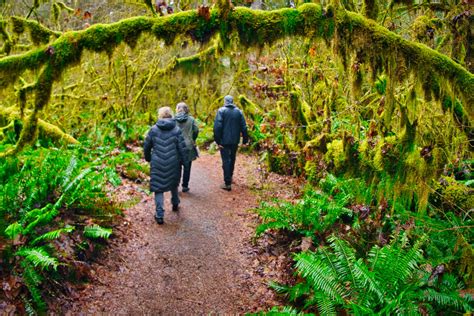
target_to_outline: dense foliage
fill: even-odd
[[[275,285],[295,305],[286,312],[332,312],[344,309],[357,313],[429,313],[473,309],[468,294],[473,285],[472,212],[474,205],[472,166],[474,78],[472,13],[467,1],[320,1],[316,4],[304,4],[300,1],[218,1],[211,7],[188,1],[169,2],[134,1],[112,4],[108,1],[0,1],[0,172],[2,196],[0,203],[0,255],[11,285],[10,297],[21,298],[26,309],[44,310],[48,284],[63,279],[88,259],[94,237],[101,242],[110,236],[111,217],[116,211],[108,193],[108,186],[120,185],[120,176],[135,180],[148,171],[130,147],[139,145],[149,125],[155,121],[157,107],[186,101],[202,127],[199,144],[212,150],[212,118],[224,95],[232,93],[248,119],[252,141],[251,152],[258,154],[269,170],[307,178],[308,188],[299,201],[267,201],[259,210],[263,223],[256,229],[259,236],[272,229],[312,238],[313,252],[295,254],[295,269],[302,279],[295,287]],[[389,280],[379,268],[404,272]],[[341,261],[341,252],[350,254],[350,260]],[[385,255],[378,261],[372,256],[377,253]],[[327,270],[326,280],[317,273]],[[337,262],[337,269],[327,267]]]
[[[295,254],[295,271],[305,279],[292,286],[271,284],[280,293],[285,294],[296,307],[305,311],[319,311],[322,315],[335,314],[337,310],[345,309],[355,314],[373,313],[380,314],[417,314],[423,312],[431,314],[446,311],[470,311],[474,303],[470,294],[461,294],[463,289],[471,287],[473,283],[472,266],[473,254],[467,241],[473,240],[472,229],[473,221],[468,213],[447,212],[432,206],[428,215],[407,210],[395,200],[388,200],[383,196],[377,199],[377,189],[380,185],[366,186],[363,180],[357,179],[344,180],[329,175],[319,183],[320,191],[309,190],[296,202],[277,201],[263,204],[258,211],[264,222],[256,229],[258,234],[270,229],[293,231],[299,235],[311,238],[314,250]],[[440,192],[438,198],[444,198]]]

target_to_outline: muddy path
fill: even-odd
[[[179,213],[171,212],[170,194],[166,192],[165,225],[157,225],[154,220],[154,196],[145,194],[136,184],[128,183],[121,187],[122,192],[141,201],[125,211],[123,222],[115,229],[115,236],[99,261],[92,265],[93,281],[73,300],[64,304],[62,309],[74,314],[108,313],[115,314],[174,314],[243,313],[251,311],[263,310],[277,303],[272,291],[268,289],[267,283],[274,275],[268,275],[264,264],[266,260],[272,265],[283,264],[277,254],[267,252],[252,242],[257,216],[249,211],[258,204],[256,195],[251,192],[256,180],[256,161],[242,155],[238,155],[232,192],[228,192],[219,188],[222,182],[222,174],[219,155],[205,154],[193,163],[189,193],[180,193],[181,203]]]

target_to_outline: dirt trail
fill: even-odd
[[[71,306],[63,306],[72,313],[93,313],[104,312],[114,314],[167,314],[240,313],[261,309],[272,300],[272,295],[265,285],[267,281],[255,274],[256,265],[255,256],[256,251],[250,242],[254,232],[255,217],[247,211],[256,206],[256,197],[250,192],[248,184],[254,176],[254,167],[242,155],[237,158],[236,172],[232,191],[228,192],[218,188],[222,181],[222,172],[219,155],[204,155],[193,163],[190,186],[191,192],[180,194],[181,201],[179,213],[171,212],[169,192],[165,194],[166,202],[165,225],[157,225],[154,221],[154,201],[152,196],[137,192],[137,186],[129,183],[129,189],[141,197],[141,201],[125,212],[124,222],[118,229],[117,235],[101,261],[93,265],[94,281]]]

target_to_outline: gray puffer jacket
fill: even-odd
[[[186,113],[182,112],[176,114],[175,118],[177,122],[178,126],[181,130],[185,141],[188,160],[189,161],[195,160],[197,157],[197,152],[195,149],[195,142],[197,138],[199,133],[199,129],[194,118]]]
[[[157,123],[150,129],[144,143],[144,150],[145,160],[151,162],[150,175],[151,173],[150,188],[150,192],[164,192],[169,191],[179,185],[180,177],[180,161],[186,161],[185,144],[181,130],[178,128],[174,119],[166,118],[168,119],[159,119]]]

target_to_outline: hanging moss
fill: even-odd
[[[411,35],[413,40],[416,40],[424,43],[430,41],[430,32],[434,32],[437,27],[441,23],[439,19],[434,18],[430,18],[425,15],[420,15],[415,19],[410,27]]]
[[[327,144],[327,151],[325,155],[325,161],[329,164],[334,166],[335,170],[339,172],[344,169],[344,168],[346,161],[346,157],[344,153],[344,147],[343,140],[337,139]]]
[[[175,63],[171,70],[182,70],[186,73],[202,73],[210,63],[215,63],[216,57],[217,45],[214,45],[194,55],[186,57],[177,58]]]
[[[33,20],[26,19],[19,17],[13,16],[11,19],[13,26],[13,30],[18,34],[24,33],[25,29],[28,29],[31,39],[34,45],[39,46],[37,45],[45,44],[49,42],[51,36],[58,37],[63,33],[51,30],[39,23]]]
[[[238,99],[239,99],[242,109],[245,113],[247,115],[253,120],[259,116],[263,116],[263,112],[261,108],[256,104],[243,95],[239,95]]]
[[[376,20],[379,12],[378,1],[376,0],[364,0],[364,4],[363,8],[364,14],[366,17],[371,19]]]
[[[462,126],[471,126],[468,118],[472,116],[472,104],[474,104],[474,75],[447,57],[421,44],[410,42],[358,14],[341,10],[336,11],[330,6],[325,12],[318,4],[305,4],[295,9],[285,9],[270,11],[262,11],[243,8],[233,8],[229,2],[224,1],[207,16],[200,15],[197,11],[188,11],[157,18],[139,17],[124,20],[110,24],[96,24],[85,30],[65,33],[49,45],[21,55],[7,57],[0,59],[0,86],[4,87],[15,82],[25,70],[38,70],[43,68],[38,84],[34,109],[38,111],[47,105],[53,82],[59,79],[63,70],[79,62],[83,49],[111,54],[114,48],[123,41],[134,47],[139,36],[144,32],[150,32],[167,44],[171,44],[178,35],[186,35],[199,42],[205,42],[218,32],[236,32],[243,46],[262,46],[288,36],[316,37],[330,39],[336,34],[336,47],[347,68],[347,59],[353,53],[363,51],[364,61],[370,61],[374,74],[391,64],[403,65],[390,71],[388,87],[412,74],[417,79],[423,80],[426,74],[430,73],[445,81],[466,106],[466,120]],[[46,43],[46,33],[51,34],[41,29],[34,33],[38,41]],[[35,111],[30,120],[33,127],[29,126],[23,130],[30,131],[36,124],[37,115]],[[448,95],[442,86],[436,85],[437,95]],[[181,61],[182,66],[190,65],[197,60],[193,58]],[[25,27],[24,23],[16,23],[16,31],[23,32]],[[336,100],[332,98],[331,104],[326,104],[329,119],[330,108]],[[305,143],[305,137],[296,137],[299,142]],[[386,111],[387,122],[393,112]],[[300,115],[299,121],[306,121],[305,115]],[[33,135],[25,132],[23,139]],[[295,145],[293,140],[289,139],[289,145]],[[326,125],[330,132],[330,119]],[[393,92],[393,86],[386,89]],[[386,93],[389,100],[392,93]],[[174,66],[168,69],[178,68]],[[389,106],[394,103],[388,102]]]
[[[452,98],[446,96],[442,102],[442,106],[444,111],[451,111],[454,118],[455,123],[460,129],[464,131],[464,132],[468,138],[470,145],[470,149],[473,150],[474,148],[474,127],[469,119],[468,113],[465,110],[462,104],[458,99],[454,103]]]

